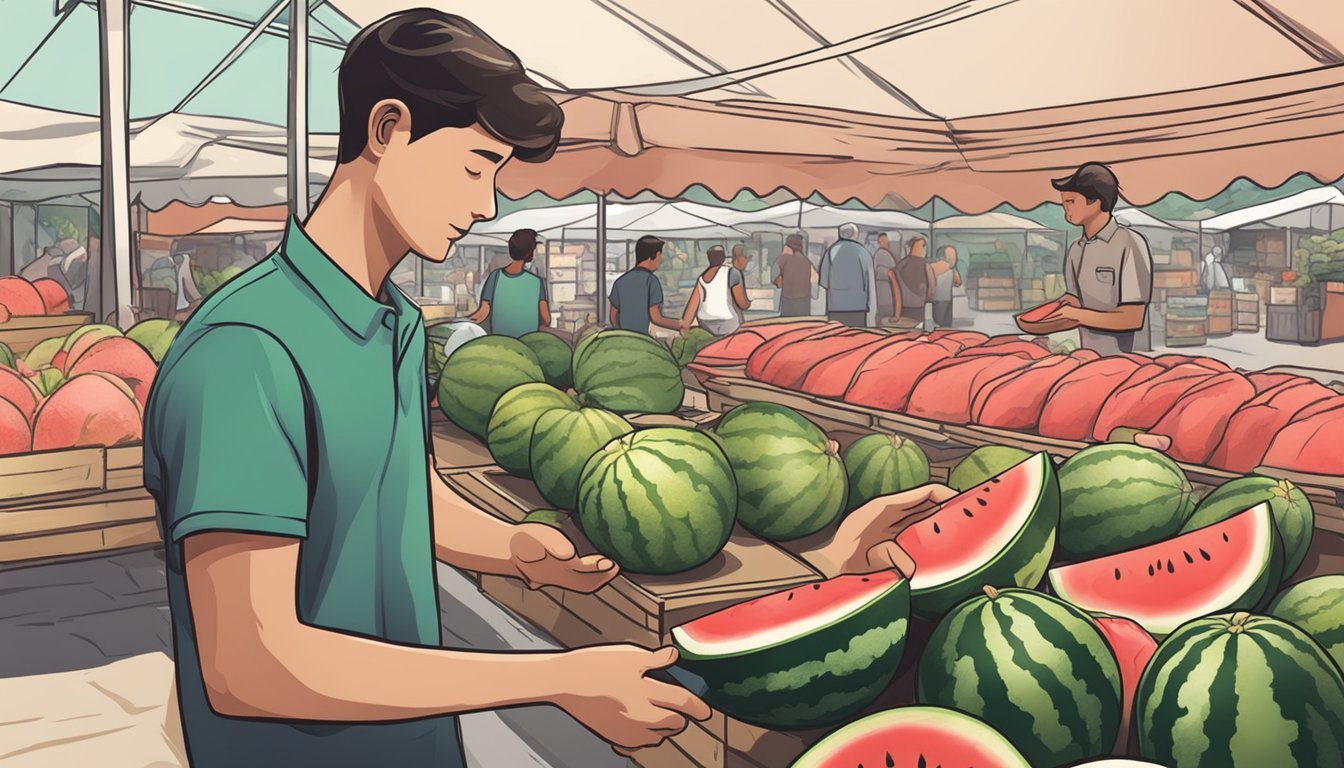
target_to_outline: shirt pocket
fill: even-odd
[[[1095,268],[1095,276],[1098,283],[1107,286],[1114,286],[1116,283],[1116,274],[1114,268],[1102,267]]]

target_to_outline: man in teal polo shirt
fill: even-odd
[[[307,222],[290,221],[281,247],[208,298],[185,324],[164,360],[145,410],[145,485],[155,499],[163,528],[181,717],[189,761],[197,768],[323,766],[463,766],[458,714],[531,704],[555,704],[622,752],[659,743],[711,711],[689,691],[646,676],[676,661],[676,650],[607,645],[556,653],[480,653],[441,649],[435,559],[468,570],[514,576],[533,588],[548,585],[590,593],[614,578],[617,567],[602,555],[580,556],[560,530],[534,523],[508,524],[468,504],[435,473],[428,424],[423,322],[419,311],[388,277],[407,253],[439,263],[473,222],[494,217],[496,174],[509,159],[544,162],[557,146],[564,115],[528,77],[515,57],[466,20],[437,11],[419,8],[389,16],[361,32],[350,45],[340,69],[341,135],[337,169]],[[830,541],[808,557],[827,573],[909,566],[890,539],[895,517],[952,491],[931,485],[918,492],[873,502],[849,516]]]
[[[470,321],[480,324],[489,321],[491,333],[517,338],[550,325],[551,319],[545,280],[526,267],[533,262],[539,238],[537,231],[530,229],[519,229],[512,234],[509,241],[511,263],[490,273],[482,289],[479,309],[469,316]]]

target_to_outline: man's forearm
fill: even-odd
[[[567,685],[557,677],[560,655],[553,653],[478,653],[405,646],[304,625],[267,632],[263,627],[255,642],[241,643],[222,653],[247,654],[247,658],[222,659],[228,669],[241,670],[226,677],[229,691],[210,690],[211,706],[230,716],[337,722],[392,721],[549,702]]]
[[[474,572],[508,575],[516,575],[511,556],[510,542],[515,529],[514,524],[499,519],[475,507],[449,487],[431,467],[431,494],[436,558],[455,567]]]
[[[1124,305],[1114,310],[1093,310],[1081,308],[1074,309],[1074,313],[1080,325],[1093,330],[1112,332],[1125,332],[1136,331],[1142,328],[1144,316],[1144,307],[1140,305]]]

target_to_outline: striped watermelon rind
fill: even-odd
[[[1241,612],[1196,619],[1180,627],[1163,642],[1142,676],[1136,693],[1135,712],[1141,756],[1175,768],[1214,766],[1233,768],[1341,768],[1344,764],[1344,682],[1339,669],[1320,646],[1299,628],[1278,619]]]
[[[1032,455],[1029,451],[1007,446],[990,445],[977,448],[961,460],[949,474],[948,486],[959,491],[964,491],[981,483],[1022,462]]]
[[[1313,638],[1330,656],[1339,667],[1344,671],[1344,574],[1328,574],[1304,580],[1287,588],[1276,597],[1266,610],[1268,614],[1297,626]]]
[[[719,655],[700,654],[678,626],[671,634],[679,652],[679,665],[703,678],[709,685],[703,699],[711,706],[741,721],[769,728],[795,729],[831,726],[858,713],[877,698],[893,680],[905,649],[909,618],[909,581],[899,577],[893,584],[844,617],[799,636],[757,647]],[[825,588],[825,582],[793,589]]]
[[[794,410],[778,404],[755,402],[738,406],[724,416],[713,433],[729,459],[736,476],[739,496],[738,517],[744,527],[762,537],[777,541],[791,540],[815,533],[833,522],[845,509],[848,485],[845,466],[823,431]]]
[[[531,440],[530,460],[532,477],[539,491],[546,500],[560,508],[572,510],[577,508],[580,478],[587,461],[611,441],[632,432],[634,427],[622,417],[600,409],[584,408],[576,411],[557,410],[544,414],[537,420]]]
[[[1310,501],[1304,493],[1290,481],[1256,475],[1231,479],[1215,489],[1199,503],[1194,512],[1182,527],[1181,532],[1199,529],[1220,521],[1263,502],[1268,501],[1284,552],[1283,578],[1291,577],[1304,560],[1311,543],[1314,527],[1314,512]]]
[[[444,364],[438,386],[438,402],[445,416],[455,424],[481,439],[486,438],[489,419],[499,398],[510,389],[521,384],[544,382],[544,375],[535,356],[527,346],[513,338],[498,336],[485,336],[471,340],[454,351]]]
[[[1165,455],[1150,448],[1129,444],[1109,443],[1086,448],[1067,460],[1058,471],[1061,507],[1058,542],[1061,555],[1069,561],[1087,560],[1168,539],[1178,532],[1193,506],[1194,492],[1191,484],[1179,466]]]
[[[875,498],[903,491],[926,484],[930,479],[930,466],[927,456],[916,443],[897,435],[874,434],[865,436],[851,444],[842,457],[849,483],[848,508],[855,509]]]
[[[546,383],[527,383],[510,389],[501,396],[495,406],[487,428],[487,444],[492,456],[500,467],[511,474],[521,477],[530,477],[532,433],[538,420],[552,410],[576,411],[578,406],[573,397]]]
[[[666,346],[646,335],[620,330],[608,330],[592,335],[580,342],[573,356],[574,385],[583,405],[602,408],[618,413],[672,413],[681,407],[684,397],[684,385],[680,367]]]
[[[564,390],[573,387],[572,364],[572,350],[566,342],[554,334],[544,331],[538,331],[518,337],[520,341],[529,347],[537,358],[544,375],[546,382],[559,389]]]
[[[1118,664],[1103,636],[1084,612],[1051,596],[1025,589],[985,589],[986,594],[964,601],[946,615],[934,630],[918,667],[918,703],[955,708],[979,717],[1002,733],[1013,735],[1013,742],[1033,766],[1053,766],[1107,754],[1114,745],[1121,719],[1122,688]]]
[[[697,430],[678,427],[657,427],[636,432],[614,440],[589,459],[581,475],[578,502],[579,518],[584,531],[594,546],[630,572],[664,574],[685,571],[708,562],[724,547],[733,527],[737,503],[737,489],[732,468],[714,440]]]
[[[1029,764],[1006,738],[981,720],[954,709],[924,706],[904,706],[877,712],[834,731],[819,741],[794,763],[791,768],[848,768],[852,765],[892,766],[950,766],[973,765],[979,768],[1031,768]],[[964,757],[963,750],[969,750],[987,762],[968,760],[953,762]],[[878,739],[882,742],[870,753],[862,749]],[[892,755],[899,755],[903,760],[899,763]],[[851,760],[850,752],[859,752]]]

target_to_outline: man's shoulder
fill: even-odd
[[[1118,225],[1113,241],[1118,243],[1127,247],[1141,248],[1146,251],[1148,247],[1148,242],[1142,233],[1123,225]]]

